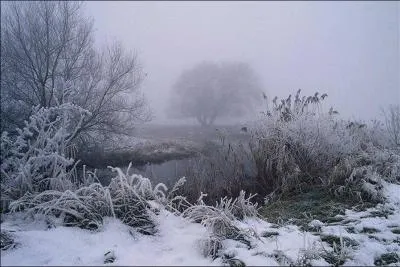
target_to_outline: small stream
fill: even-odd
[[[164,162],[160,164],[149,163],[141,166],[131,167],[129,174],[133,174],[133,173],[142,175],[144,177],[149,178],[154,186],[159,183],[164,183],[168,188],[172,187],[177,180],[186,175],[188,167],[190,166],[192,161],[196,160],[196,158],[185,158],[187,159],[172,160]],[[113,177],[116,174],[109,169],[97,169],[97,175],[102,185],[108,185]],[[120,167],[125,174],[128,166],[123,166]]]
[[[136,166],[132,166],[130,170],[129,174],[139,174],[144,177],[149,178],[154,186],[159,183],[164,183],[169,189],[182,177],[188,177],[189,171],[191,167],[195,166],[196,161],[200,160],[198,156],[188,155],[188,157],[179,159],[173,159],[166,161],[162,163],[148,162],[147,164]],[[108,185],[113,177],[115,177],[116,173],[107,168],[97,169],[97,175],[102,185]],[[201,154],[207,155],[208,152],[213,152],[217,145],[221,145],[218,140],[215,145],[215,142],[204,143]],[[124,165],[118,166],[125,174],[127,169],[127,165],[123,166]],[[238,142],[235,139],[234,142]]]

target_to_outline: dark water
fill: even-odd
[[[155,163],[150,163],[140,166],[131,167],[129,174],[139,174],[144,177],[149,178],[154,186],[158,183],[165,183],[169,189],[174,185],[177,180],[184,176],[187,176],[189,168],[194,165],[193,162],[199,160],[197,156],[188,158],[169,160],[159,164]],[[163,126],[163,128],[154,128],[149,127],[148,132],[149,136],[153,138],[164,137],[168,136],[172,138],[173,135],[176,138],[181,137],[188,140],[192,139],[202,144],[201,154],[205,155],[216,150],[216,146],[221,146],[221,140],[219,140],[215,129],[203,129],[179,127],[167,127]],[[229,140],[225,141],[233,144],[240,142],[249,138],[247,134],[240,133],[237,126],[232,129],[224,127],[223,130],[228,132]],[[97,170],[97,175],[100,181],[104,185],[108,185],[112,179],[116,174],[109,169],[105,168]],[[119,166],[125,174],[128,166]],[[154,136],[158,134],[161,136]]]
[[[159,164],[148,164],[138,167],[131,167],[129,174],[133,174],[133,173],[142,175],[144,177],[149,178],[154,186],[159,183],[165,183],[169,189],[180,178],[186,175],[188,169],[191,165],[192,160],[193,162],[197,158],[188,158],[184,159],[176,160],[172,160]],[[110,182],[112,177],[113,177],[117,174],[109,169],[97,169],[97,175],[100,181],[104,185],[108,185]],[[128,166],[120,167],[125,174]]]

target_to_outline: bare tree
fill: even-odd
[[[136,55],[127,53],[117,42],[100,53],[94,48],[93,39],[93,22],[82,15],[82,3],[69,1],[57,2],[39,2],[14,2],[5,4],[6,11],[2,12],[1,35],[1,62],[2,130],[11,130],[22,123],[30,114],[33,106],[50,107],[64,102],[65,93],[63,89],[66,81],[76,89],[73,97],[68,97],[75,104],[91,112],[84,122],[76,133],[76,136],[110,133],[129,134],[136,122],[146,120],[150,118],[144,98],[139,91],[140,85],[143,78],[142,70]]]
[[[390,105],[386,110],[382,108],[382,112],[384,116],[385,120],[386,129],[389,136],[390,140],[394,146],[396,146],[400,147],[400,105]]]
[[[261,86],[257,76],[250,66],[244,63],[215,63],[205,62],[197,65],[193,68],[185,71],[181,74],[173,88],[173,92],[169,108],[169,112],[171,116],[180,117],[194,117],[203,126],[213,125],[217,117],[225,117],[240,116],[253,109],[255,104],[260,102],[262,95]]]

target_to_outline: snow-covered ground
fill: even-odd
[[[2,224],[2,230],[8,229],[16,230],[16,241],[21,244],[15,249],[1,253],[1,265],[90,265],[94,266],[103,264],[105,258],[104,254],[112,250],[116,258],[114,265],[208,265],[212,264],[211,260],[203,257],[196,250],[196,241],[207,233],[199,224],[190,223],[185,220],[164,211],[158,218],[159,222],[159,232],[154,236],[147,236],[139,234],[117,220],[112,218],[106,218],[102,231],[95,232],[69,227],[59,227],[48,229],[44,222],[36,223],[37,227],[33,227],[32,223],[24,225],[24,229],[10,222]]]
[[[315,221],[311,224],[315,231],[305,232],[295,225],[284,225],[278,226],[257,218],[250,218],[236,222],[236,226],[248,232],[251,237],[250,247],[238,241],[224,239],[220,257],[213,260],[202,255],[201,243],[209,237],[207,230],[200,224],[190,222],[186,219],[163,210],[157,215],[158,233],[153,236],[141,235],[115,218],[106,218],[103,226],[98,232],[69,227],[60,226],[49,228],[44,219],[23,219],[23,214],[7,215],[1,226],[1,231],[10,231],[18,244],[16,248],[1,251],[1,265],[100,265],[104,264],[115,265],[219,265],[227,264],[222,258],[238,259],[248,265],[285,265],[294,264],[299,265],[309,263],[319,266],[330,264],[320,255],[332,253],[344,259],[344,265],[374,265],[375,260],[385,253],[400,256],[400,185],[384,182],[384,191],[388,202],[366,211],[358,212],[347,210],[341,221],[329,224],[325,224]],[[342,237],[344,241],[351,240],[351,244],[333,249],[331,244],[320,240],[328,236]],[[116,259],[111,263],[103,263],[111,257]],[[400,266],[399,262],[390,265]]]

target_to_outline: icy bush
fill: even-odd
[[[2,250],[6,250],[14,248],[17,246],[17,243],[15,242],[13,237],[9,232],[5,231],[1,231],[0,236],[0,249]]]
[[[222,248],[222,240],[220,237],[212,235],[212,236],[209,237],[204,239],[199,240],[199,247],[201,248],[201,252],[204,257],[211,257],[214,259],[216,259],[219,255],[219,253],[218,253]]]
[[[252,138],[251,146],[262,185],[267,189],[279,189],[283,191],[288,191],[299,186],[313,184],[321,182],[325,184],[329,183],[327,178],[332,169],[339,160],[355,153],[359,150],[363,140],[360,134],[361,129],[357,128],[352,131],[347,130],[345,122],[338,121],[331,115],[314,115],[306,114],[289,121],[282,121],[272,117],[268,117],[264,123],[257,128]]]
[[[55,190],[49,190],[39,193],[27,194],[10,204],[11,211],[25,210],[29,213],[39,213],[47,215],[52,215],[63,218],[64,224],[70,226],[77,226],[88,229],[98,229],[102,224],[103,217],[110,216],[118,218],[124,223],[138,229],[141,233],[148,234],[153,234],[155,225],[152,219],[150,200],[154,200],[160,203],[165,202],[165,193],[162,188],[166,189],[165,185],[158,184],[153,190],[152,183],[148,179],[136,174],[129,174],[130,166],[125,174],[118,168],[112,168],[117,174],[108,186],[103,186],[99,183],[92,183],[74,190],[59,191]]]
[[[380,175],[374,171],[372,166],[361,166],[353,169],[349,177],[345,179],[344,184],[339,186],[334,189],[334,194],[339,197],[344,196],[357,199],[361,201],[376,202],[374,203],[382,202],[384,199],[382,188],[383,188]]]
[[[354,198],[363,201],[376,203],[381,202],[384,200],[382,188],[383,189],[382,181],[385,180],[392,183],[400,183],[400,156],[393,150],[385,148],[379,149],[372,145],[370,145],[363,151],[351,156],[345,158],[335,166],[331,176],[331,188],[336,196],[342,197],[344,196]]]
[[[189,219],[194,222],[200,223],[207,228],[210,234],[208,238],[201,240],[201,247],[205,256],[210,256],[215,258],[221,255],[217,254],[222,247],[222,241],[226,239],[236,240],[245,244],[250,248],[250,236],[248,232],[241,229],[235,225],[237,220],[241,220],[247,217],[258,217],[257,205],[250,201],[253,196],[251,194],[247,199],[245,196],[245,192],[241,191],[240,196],[236,199],[224,197],[214,206],[205,205],[203,199],[206,195],[202,193],[196,204],[190,206],[182,212],[182,216]]]
[[[247,199],[245,196],[245,191],[241,190],[239,195],[236,199],[226,197],[226,196],[216,203],[216,208],[222,210],[225,214],[229,214],[231,218],[243,219],[247,217],[256,217],[258,214],[257,203],[254,203],[250,200],[256,195],[250,195]]]
[[[383,114],[385,119],[386,132],[387,132],[389,137],[389,141],[391,145],[399,149],[400,149],[400,105],[390,105],[388,108],[383,110]]]
[[[373,161],[373,164],[377,172],[386,180],[390,182],[395,182],[400,183],[400,155],[394,151],[387,149],[380,150],[373,150],[369,155],[371,161]]]
[[[220,137],[222,145],[215,144],[212,150],[193,163],[184,192],[192,203],[200,192],[208,192],[208,204],[216,200],[221,196],[238,197],[242,189],[263,196],[270,193],[269,198],[285,193],[318,184],[328,185],[332,183],[333,178],[343,180],[349,176],[353,167],[349,165],[349,170],[342,170],[338,164],[348,157],[355,155],[363,151],[367,144],[373,141],[367,128],[364,124],[339,120],[335,117],[337,112],[332,109],[325,114],[322,110],[321,102],[327,97],[326,93],[321,96],[317,93],[310,97],[300,96],[300,89],[292,100],[291,96],[278,102],[275,97],[272,107],[264,115],[250,130],[248,143],[231,144],[222,133]],[[257,201],[261,200],[256,196]]]
[[[380,187],[369,180],[375,176],[393,182],[400,182],[400,156],[395,147],[391,147],[389,140],[382,123],[375,121],[369,124],[355,121],[347,121],[337,118],[337,112],[332,108],[327,112],[323,111],[322,102],[328,95],[316,93],[310,97],[301,96],[299,89],[294,98],[290,97],[279,101],[275,97],[273,104],[255,124],[249,128],[248,143],[229,143],[225,135],[220,133],[220,144],[212,143],[213,147],[192,164],[188,176],[188,181],[181,193],[187,196],[189,202],[194,203],[200,192],[207,192],[208,196],[205,200],[209,205],[223,196],[237,198],[243,188],[247,192],[259,194],[255,199],[259,202],[265,200],[258,197],[265,196],[268,203],[284,194],[300,193],[314,186],[321,186],[329,187],[334,195],[339,196],[347,195],[356,200],[377,202],[381,201]],[[372,166],[365,180],[359,179],[350,184],[348,179],[355,168]]]
[[[13,199],[17,199],[22,196],[27,192],[41,192],[45,190],[63,190],[72,189],[77,182],[74,170],[74,159],[70,158],[67,152],[69,151],[72,144],[71,141],[80,127],[83,119],[88,113],[88,112],[70,103],[65,103],[54,107],[44,108],[35,108],[31,116],[22,129],[17,129],[18,133],[14,139],[8,136],[7,132],[3,132],[1,138],[2,159],[1,168],[2,198]]]
[[[250,146],[257,170],[257,183],[264,188],[264,192],[272,192],[269,198],[275,195],[317,185],[332,186],[339,191],[349,191],[353,194],[362,195],[358,198],[368,199],[375,202],[382,199],[378,182],[370,182],[378,177],[394,181],[399,178],[399,155],[395,150],[387,146],[386,140],[382,135],[382,127],[375,121],[372,126],[357,122],[344,121],[336,118],[336,112],[331,108],[326,114],[322,110],[321,102],[325,98],[317,93],[313,96],[301,98],[299,90],[293,102],[291,96],[278,103],[275,97],[273,106],[253,128],[251,137]],[[351,189],[346,187],[354,168],[372,166],[365,178],[357,179],[351,183]]]
[[[226,239],[238,240],[250,247],[250,237],[248,232],[237,226],[237,220],[241,220],[247,217],[258,217],[257,205],[250,202],[254,195],[247,196],[243,190],[237,199],[223,198],[213,206],[206,205],[203,201],[203,193],[195,204],[189,203],[184,196],[177,194],[178,190],[185,183],[185,178],[181,178],[169,192],[165,184],[159,184],[153,187],[150,180],[139,175],[129,174],[130,166],[124,174],[120,168],[111,168],[116,174],[108,186],[102,186],[99,182],[83,185],[76,189],[63,191],[49,190],[38,193],[28,193],[9,205],[12,212],[23,210],[29,214],[41,214],[55,216],[67,226],[76,226],[86,229],[95,230],[102,227],[104,217],[113,217],[132,227],[142,234],[154,234],[156,230],[155,216],[164,208],[191,221],[201,224],[208,229],[209,236],[201,241],[201,248],[206,256],[219,257],[218,251],[222,248],[222,241]],[[88,177],[93,178],[93,173]]]

